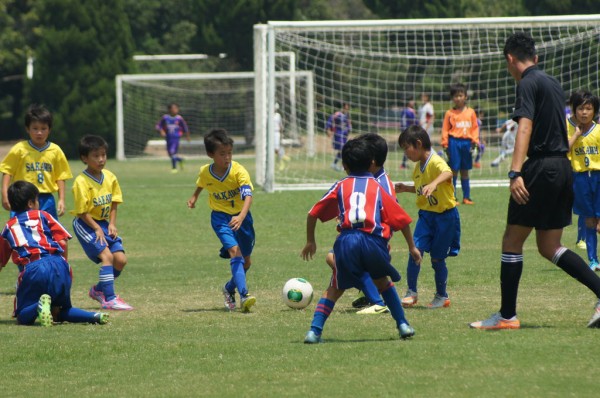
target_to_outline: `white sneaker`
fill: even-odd
[[[596,305],[594,314],[588,323],[587,327],[590,328],[600,328],[600,299]]]
[[[401,303],[403,307],[411,307],[417,304],[418,300],[418,294],[410,289],[408,289],[404,297],[402,298]]]
[[[379,314],[388,313],[389,311],[388,307],[375,304],[359,311],[356,313],[361,315],[368,314]]]
[[[234,311],[236,307],[235,294],[228,291],[225,286],[223,286],[222,293],[224,298],[224,302],[225,308],[229,310],[230,311]]]
[[[450,305],[450,301],[448,297],[442,296],[441,296],[436,293],[431,303],[429,305],[428,303],[428,308],[434,309],[436,308],[449,307]]]

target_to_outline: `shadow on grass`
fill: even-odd
[[[215,307],[211,308],[207,308],[187,309],[182,309],[181,312],[190,313],[212,312],[216,312],[229,313],[230,311],[228,311],[222,307]],[[233,312],[241,312],[239,311],[231,311]]]
[[[0,291],[0,296],[13,296],[15,295],[15,291],[14,290],[12,291],[4,291],[6,292]]]
[[[366,339],[368,338],[358,339],[345,339],[327,338],[323,338],[323,343],[317,344],[306,344],[307,345],[315,345],[335,343],[366,343],[385,342],[396,341],[405,342],[405,341],[409,343],[410,339],[403,340],[399,338],[395,339],[391,338],[372,338]],[[293,344],[296,343],[305,344],[304,341],[300,340],[301,341],[289,341]]]

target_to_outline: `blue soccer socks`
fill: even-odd
[[[470,178],[464,179],[461,178],[461,185],[463,193],[463,199],[469,199],[471,198],[470,193]]]
[[[232,275],[232,279],[241,297],[245,297],[248,293],[246,282],[246,278],[245,274],[244,265],[245,262],[243,257],[235,257],[230,260],[231,271]],[[231,280],[226,286],[229,292],[234,290],[229,290],[229,286],[231,286]]]
[[[98,316],[97,318],[96,313],[87,311],[77,308],[72,307],[67,309],[61,309],[58,318],[59,322],[84,323],[99,323]]]
[[[335,305],[335,302],[325,298],[321,298],[318,303],[316,307],[311,325],[311,329],[316,335],[321,336],[324,326],[324,325],[331,313]]]
[[[114,288],[114,269],[112,265],[102,265],[99,272],[99,282],[97,285],[97,289],[102,291],[104,293],[105,301],[109,301],[113,300],[116,296]]]
[[[384,303],[379,294],[378,290],[373,281],[369,273],[365,272],[361,277],[362,291],[366,297],[372,305],[377,305],[384,306]]]
[[[589,262],[595,261],[598,262],[597,247],[598,240],[597,237],[597,233],[595,228],[587,228],[586,226],[585,233],[585,239],[588,257]]]
[[[434,275],[436,287],[436,293],[440,296],[447,297],[446,286],[447,285],[448,271],[445,260],[443,259],[436,261],[432,261],[432,268],[434,269],[435,275]]]
[[[392,316],[396,322],[398,329],[402,323],[409,324],[405,317],[404,311],[399,297],[393,283],[389,282],[385,289],[381,293],[385,303],[390,311]]]
[[[417,292],[417,284],[418,278],[421,268],[413,259],[412,256],[408,256],[407,275],[407,282],[408,288],[414,292]]]

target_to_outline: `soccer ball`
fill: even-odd
[[[292,278],[285,283],[282,293],[282,298],[284,302],[288,307],[296,309],[303,309],[309,305],[313,297],[313,288],[309,282],[302,278]]]

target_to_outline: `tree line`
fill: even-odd
[[[79,137],[92,133],[105,137],[114,151],[115,111],[114,75],[128,73],[246,71],[253,68],[252,28],[254,24],[277,20],[420,18],[452,18],[465,17],[588,14],[600,12],[600,3],[596,0],[433,0],[425,2],[410,0],[85,0],[0,0],[0,140],[25,137],[22,119],[25,110],[30,103],[43,103],[55,114],[55,121],[51,139],[60,145],[69,157],[76,157],[76,148]],[[207,60],[169,63],[146,63],[133,61],[134,54],[168,54],[199,53],[210,55]],[[26,78],[27,59],[33,60],[33,78]]]

